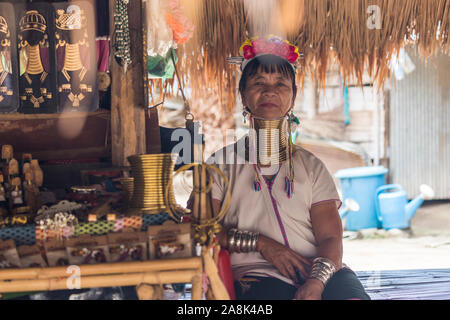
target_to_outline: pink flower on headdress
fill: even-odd
[[[279,55],[285,59],[289,59],[288,58],[291,52],[291,47],[286,43],[283,43],[278,46]]]
[[[257,56],[266,54],[270,54],[278,56],[284,59],[293,64],[297,61],[299,57],[299,53],[298,48],[287,40],[283,41],[282,39],[278,37],[272,36],[267,39],[255,37],[256,38],[247,39],[242,45],[240,49],[241,54],[243,55],[245,60],[249,60]]]
[[[269,54],[279,55],[277,53],[277,44],[273,42],[267,42],[266,47],[264,53]]]
[[[291,63],[295,63],[299,57],[299,54],[295,52],[294,52],[290,54],[287,60]]]
[[[246,45],[243,47],[243,51],[244,57],[246,60],[253,59],[251,58],[255,57],[255,52],[253,47],[248,45]]]
[[[266,52],[266,40],[261,38],[262,39],[257,39],[257,40],[253,42],[253,45],[255,54],[262,54]]]

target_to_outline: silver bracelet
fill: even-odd
[[[237,231],[235,234],[236,250],[237,253],[241,253],[242,236],[242,231]]]
[[[251,250],[252,252],[256,252],[257,250],[257,245],[259,237],[259,233],[254,233],[252,239]]]
[[[248,231],[242,231],[242,241],[241,245],[240,252],[244,253],[248,252]]]
[[[251,252],[253,251],[252,248],[252,242],[254,235],[254,233],[250,232],[248,234],[248,239],[247,252]]]
[[[233,228],[228,231],[227,238],[227,242],[228,250],[232,253],[236,252],[239,253],[243,253],[254,252],[256,251],[259,234],[258,232],[241,231],[235,228]]]
[[[247,232],[247,244],[246,249],[245,247],[247,253],[252,251],[252,246],[251,248],[253,235],[255,233],[249,232]]]
[[[324,285],[325,286],[329,280],[334,274],[336,271],[336,267],[334,263],[330,260],[326,258],[322,257],[319,257],[313,260],[313,264],[311,272],[309,276],[310,279],[316,279],[321,281]]]
[[[228,249],[231,253],[232,252],[234,251],[235,241],[235,235],[238,230],[234,228],[233,228],[228,231],[227,239]]]

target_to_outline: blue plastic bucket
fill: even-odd
[[[386,184],[386,175],[389,170],[381,166],[375,167],[360,167],[341,170],[334,175],[339,180],[341,188],[343,200],[350,198],[354,199],[359,205],[361,209],[357,212],[349,212],[346,219],[346,229],[350,231],[358,231],[363,229],[380,228],[382,227],[381,222],[378,220],[375,200],[375,196],[377,188]]]

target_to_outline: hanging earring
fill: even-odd
[[[261,185],[262,185],[261,180],[259,175],[259,171],[256,154],[256,136],[252,136],[252,133],[255,133],[254,128],[254,121],[252,115],[248,113],[247,109],[246,108],[244,112],[249,118],[250,124],[249,145],[249,154],[250,162],[253,166],[255,175],[253,185],[253,190],[256,192],[260,192],[262,188]]]
[[[289,163],[288,172],[285,178],[285,192],[286,192],[289,199],[292,198],[294,191],[294,178],[293,157],[293,148],[292,135],[294,131],[293,132],[292,124],[295,123],[294,117],[295,118],[296,118],[293,112],[291,111],[288,116],[288,132],[289,136],[288,140],[288,149]]]
[[[296,132],[300,123],[300,122],[298,118],[294,113],[292,109],[291,111],[288,119],[290,121],[291,127],[291,132],[294,133]]]
[[[243,123],[246,124],[248,120],[249,114],[246,107],[245,106],[243,113],[242,112],[243,118]]]

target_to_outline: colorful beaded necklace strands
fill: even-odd
[[[130,34],[129,25],[129,21],[128,8],[129,0],[115,0],[115,12],[114,16],[115,30],[115,57],[120,60],[126,73],[128,66],[132,64],[131,55]]]

